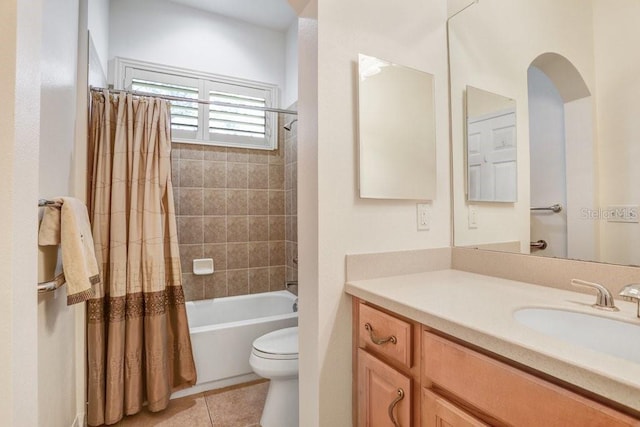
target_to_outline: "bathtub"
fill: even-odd
[[[293,311],[293,305],[296,299],[294,294],[284,290],[254,294],[186,302],[186,308],[193,352],[197,373],[197,382],[195,386],[173,394],[172,398],[180,397],[249,381],[260,378],[252,372],[249,361],[253,340],[271,331],[298,325],[298,313]]]

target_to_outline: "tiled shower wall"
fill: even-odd
[[[253,150],[182,144],[172,144],[172,177],[176,207],[183,283],[186,299],[193,300],[238,295],[284,289],[286,259],[285,236],[285,166],[283,141],[285,136],[280,119],[278,151]],[[199,258],[213,258],[215,272],[211,275],[197,276],[193,274],[192,261]]]
[[[291,126],[291,131],[284,132],[284,147],[285,151],[284,158],[285,166],[284,170],[285,174],[285,240],[286,262],[286,281],[298,281],[298,266],[297,262],[298,256],[297,245],[298,247],[297,230],[297,137],[298,121]],[[297,103],[288,108],[296,111]]]

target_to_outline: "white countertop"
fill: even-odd
[[[640,327],[640,320],[636,316],[636,303],[615,300],[620,312],[606,312],[590,307],[595,301],[595,295],[584,294],[455,270],[439,270],[424,273],[348,282],[345,289],[347,293],[435,329],[577,386],[634,409],[640,412],[640,364],[568,343],[533,330],[517,322],[513,317],[514,311],[526,307],[544,307],[564,309],[596,315],[634,323]],[[621,335],[620,340],[628,339]]]

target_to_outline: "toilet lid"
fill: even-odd
[[[253,343],[254,353],[261,357],[275,359],[296,359],[298,356],[298,327],[292,327],[274,331],[266,334],[256,339]]]

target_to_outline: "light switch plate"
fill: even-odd
[[[417,203],[417,230],[422,231],[429,230],[430,226],[431,212],[429,204]]]
[[[478,210],[477,206],[471,205],[469,206],[468,215],[468,228],[471,229],[477,229],[478,227]]]
[[[608,207],[606,214],[607,222],[638,223],[639,221],[639,209],[638,205],[613,205]]]

